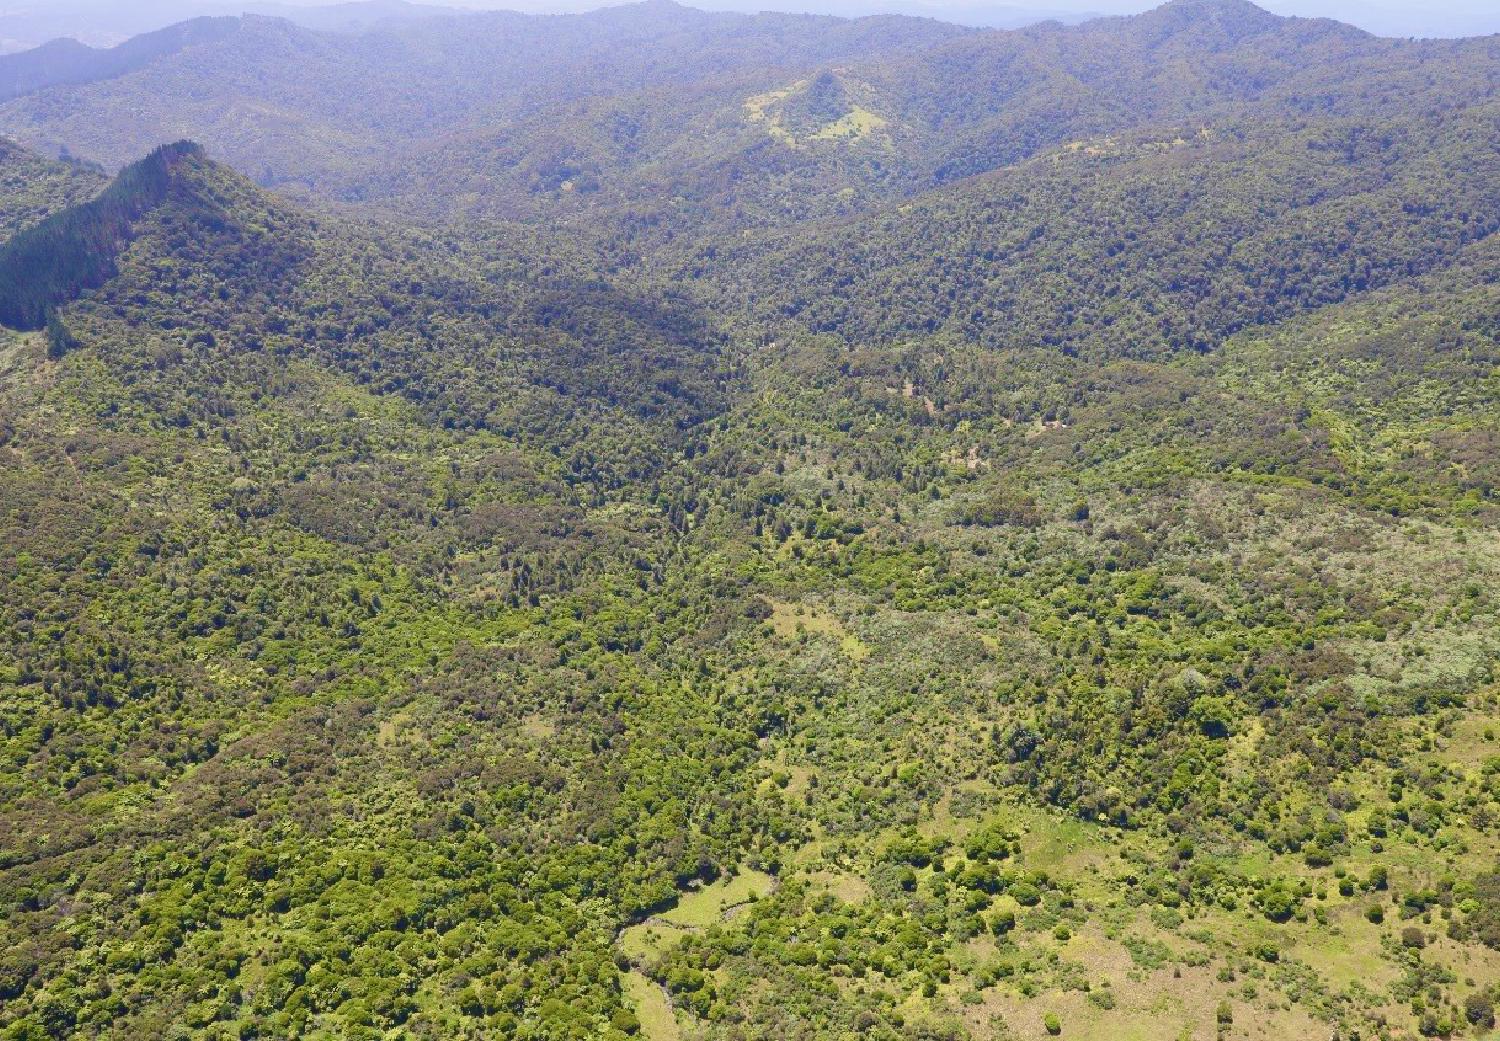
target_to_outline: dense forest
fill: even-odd
[[[1500,42],[1383,40],[1331,22],[1276,18],[1242,0],[1179,0],[1139,17],[984,33],[917,19],[715,15],[656,1],[576,16],[450,15],[342,32],[249,16],[92,82],[32,85],[1,112],[0,282],[0,1038],[622,1041],[907,1041],[1492,1038],[1500,979]]]

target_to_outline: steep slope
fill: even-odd
[[[1043,147],[1159,122],[1183,121],[1228,105],[1252,103],[1316,68],[1353,69],[1361,56],[1403,66],[1421,59],[1399,56],[1389,44],[1335,22],[1276,17],[1245,0],[1173,0],[1158,9],[1130,18],[1100,19],[1067,29],[1037,29],[959,43],[935,50],[913,70],[889,67],[874,77],[881,88],[892,93],[901,118],[920,128],[941,152],[930,161],[929,174],[940,183],[1019,161]],[[1342,92],[1355,97],[1362,88],[1351,82]]]
[[[669,296],[641,300],[599,278],[585,258],[522,229],[499,229],[482,259],[455,243],[395,229],[318,221],[264,195],[240,176],[208,159],[200,145],[182,142],[125,169],[98,198],[52,216],[9,242],[0,258],[0,306],[23,328],[38,328],[53,307],[76,300],[67,321],[81,336],[97,321],[112,330],[104,339],[119,343],[152,326],[163,307],[177,312],[172,325],[232,353],[247,350],[317,358],[380,391],[403,394],[449,423],[476,426],[506,422],[518,410],[569,412],[566,395],[588,387],[575,406],[586,411],[604,402],[686,426],[711,414],[720,395],[716,335]]]
[[[1447,263],[1463,246],[1495,233],[1500,180],[1492,148],[1500,107],[1487,103],[1437,116],[1222,122],[1081,142],[1004,171],[957,184],[894,211],[859,219],[814,236],[803,233],[732,248],[713,241],[700,247],[679,274],[724,289],[722,307],[744,300],[757,321],[835,334],[851,344],[889,344],[935,334],[988,347],[1042,347],[1098,356],[1148,356],[1212,348],[1232,331],[1313,309]]]
[[[55,306],[76,299],[82,292],[99,287],[117,274],[116,260],[134,236],[137,222],[169,199],[183,163],[203,162],[205,154],[195,145],[186,142],[164,147],[122,172],[107,189],[88,201],[53,214],[11,238],[0,250],[0,322],[17,329],[42,329]]]
[[[741,75],[702,81],[691,90],[652,90],[553,107],[495,130],[446,139],[436,155],[426,146],[385,159],[378,170],[324,186],[334,196],[437,217],[476,212],[611,225],[646,249],[666,237],[846,216],[1020,161],[1060,146],[1164,124],[1187,130],[1250,119],[1287,121],[1314,116],[1412,117],[1445,106],[1476,104],[1493,97],[1500,58],[1493,41],[1411,43],[1378,39],[1334,22],[1279,18],[1239,0],[1187,0],[1132,18],[970,35],[888,58],[835,64],[789,76]],[[831,89],[842,99],[837,111],[820,112],[816,98]]]

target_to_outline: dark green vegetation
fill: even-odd
[[[0,251],[0,322],[20,330],[44,329],[56,305],[72,300],[86,290],[99,288],[117,274],[116,260],[134,236],[136,222],[167,201],[177,183],[176,170],[181,163],[203,159],[202,150],[194,144],[184,143],[163,147],[121,173],[110,186],[94,198],[51,214],[11,237]],[[198,200],[181,200],[191,205]]]
[[[498,32],[482,46],[573,48],[573,81],[485,95],[486,116],[428,83],[379,104],[454,105],[486,132],[428,150],[420,181],[363,165],[382,139],[350,121],[335,189],[309,178],[290,202],[212,160],[231,147],[169,146],[106,185],[90,171],[7,150],[0,167],[9,244],[1,251],[0,546],[0,1037],[703,1039],[1489,1037],[1500,990],[1500,185],[1493,43],[1397,44],[1224,0],[1184,0],[1136,20],[978,35],[920,23],[736,19],[653,6]],[[280,119],[326,120],[317,56],[393,38],[314,36],[306,66],[282,67]],[[189,49],[150,66],[159,111],[209,111],[181,82]],[[247,133],[235,160],[257,178],[297,150]],[[151,132],[102,107],[85,128],[122,139]],[[567,110],[551,152],[537,120]],[[717,46],[743,67],[691,66]]]

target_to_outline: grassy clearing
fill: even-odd
[[[854,660],[864,660],[870,656],[870,648],[850,632],[836,616],[821,608],[804,605],[776,602],[768,622],[775,634],[784,639],[796,639],[805,633],[837,640],[843,654]]]
[[[799,139],[784,123],[782,109],[786,102],[809,88],[810,80],[800,80],[781,89],[748,98],[744,104],[745,121],[763,128],[768,135],[790,148],[796,149],[808,142],[852,142],[863,141],[883,134],[889,124],[888,120],[871,110],[856,104],[840,118],[824,125]]]
[[[1333,985],[1341,989],[1357,983],[1378,992],[1400,978],[1400,969],[1384,957],[1380,942],[1383,929],[1365,920],[1352,906],[1336,917],[1337,930],[1320,930],[1315,934],[1302,934],[1288,952],[1291,957],[1310,966]]]
[[[791,147],[796,147],[795,139],[780,123],[779,119],[771,112],[771,108],[805,87],[807,81],[800,81],[785,88],[749,98],[745,103],[746,121],[763,126],[770,136]]]
[[[1440,752],[1433,757],[1436,761],[1448,763],[1458,768],[1468,770],[1482,769],[1490,760],[1500,759],[1500,714],[1492,711],[1485,713],[1476,713],[1462,720],[1455,726],[1452,736],[1444,742]]]
[[[644,962],[655,958],[678,941],[688,930],[682,927],[667,924],[658,919],[654,918],[622,930],[616,942],[619,949],[633,962]]]
[[[874,894],[868,882],[860,876],[851,872],[841,871],[820,871],[810,875],[809,880],[822,887],[833,896],[847,904],[858,904],[868,899]]]
[[[539,715],[534,714],[526,717],[522,720],[521,731],[524,736],[533,740],[543,741],[553,739],[557,732],[555,724],[551,721]]]
[[[811,139],[823,141],[860,140],[868,138],[884,130],[889,123],[886,119],[867,109],[857,106],[838,120],[823,127],[811,135]]]
[[[759,871],[746,871],[683,895],[675,907],[646,921],[622,930],[616,942],[617,947],[630,961],[642,963],[658,957],[689,933],[722,922],[728,913],[751,900],[767,895],[774,889],[775,881],[771,876]]]
[[[377,725],[376,743],[379,748],[390,748],[404,742],[409,743],[420,739],[420,732],[413,728],[414,717],[410,709],[401,709]]]
[[[640,1022],[640,1035],[648,1041],[677,1041],[680,1033],[676,1017],[661,987],[654,983],[638,972],[631,971],[623,974],[622,985],[627,1001]]]
[[[720,922],[730,909],[771,892],[774,886],[774,879],[769,875],[756,871],[747,871],[684,895],[676,907],[659,916],[662,921],[686,928],[703,928]]]

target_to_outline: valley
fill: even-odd
[[[919,18],[713,14],[655,0],[573,16],[437,13],[349,29],[252,16],[87,82],[31,84],[0,110],[0,414],[0,1038],[620,1041],[1491,1038],[1500,977],[1500,41],[1384,39],[1330,21],[1276,17],[1243,0],[1176,0],[1143,15],[990,32]]]

